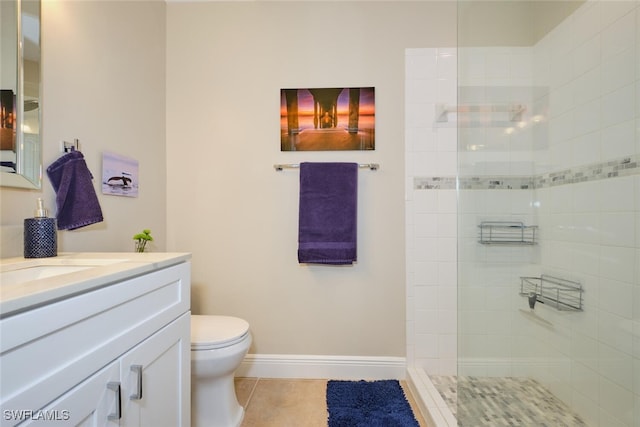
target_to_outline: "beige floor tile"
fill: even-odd
[[[326,380],[301,380],[271,379],[259,379],[256,384],[247,406],[242,427],[327,427],[326,392]]]
[[[327,427],[326,386],[328,380],[236,378],[235,383],[238,400],[245,409],[245,416],[241,427]],[[415,400],[409,390],[405,381],[401,381],[401,385],[419,423],[420,427],[428,427],[419,411]]]
[[[249,401],[257,383],[259,379],[255,378],[235,378],[235,389],[237,398],[240,405],[246,408]]]

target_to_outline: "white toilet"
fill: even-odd
[[[250,346],[252,340],[248,322],[239,318],[224,316],[191,315],[191,411],[192,427],[239,427],[244,415],[244,410],[237,400],[234,384],[234,374],[244,358]]]

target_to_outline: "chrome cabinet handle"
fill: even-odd
[[[115,408],[115,412],[108,415],[108,420],[121,420],[121,388],[119,382],[109,382],[107,385],[107,389],[115,392],[116,397]]]
[[[137,378],[136,381],[136,385],[135,392],[130,395],[130,400],[142,400],[142,375],[143,365],[132,365],[129,370],[135,374]]]

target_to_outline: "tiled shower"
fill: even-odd
[[[494,44],[477,46],[470,43],[454,48],[419,48],[406,50],[406,134],[407,353],[410,364],[432,376],[467,378],[518,378],[534,381],[591,427],[640,427],[640,1],[587,1],[549,32],[529,45]],[[575,309],[543,298],[530,310],[527,295],[521,295],[521,277],[539,278],[545,275],[578,284],[581,308]],[[497,240],[480,242],[480,230],[496,232]]]

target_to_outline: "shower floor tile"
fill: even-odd
[[[536,381],[524,378],[462,377],[444,376],[430,376],[431,381],[439,392],[458,421],[458,427],[496,427],[501,426],[538,427],[588,427],[585,423],[565,404]]]

